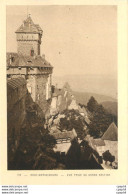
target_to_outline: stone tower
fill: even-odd
[[[33,100],[36,104],[38,104],[39,107],[44,113],[47,109],[47,103],[48,101],[51,97],[51,80],[53,68],[50,63],[46,61],[45,57],[40,55],[40,51],[41,39],[43,32],[39,25],[34,23],[31,18],[30,16],[29,16],[18,29],[16,32],[17,48],[17,53],[7,53],[7,75],[8,79],[16,78],[18,77],[22,77],[26,79],[28,92],[30,93]]]
[[[43,32],[39,25],[38,24],[34,24],[30,16],[25,20],[24,20],[23,24],[18,28],[16,32],[17,42],[18,50],[17,48],[18,53],[20,53],[24,55],[32,55],[30,56],[36,55],[40,55],[40,50],[41,40]]]

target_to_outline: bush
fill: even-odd
[[[112,156],[110,152],[109,151],[108,149],[107,151],[106,151],[102,154],[103,158],[106,162],[108,161],[112,163],[113,162],[115,161],[115,156]]]

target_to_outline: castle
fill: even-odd
[[[47,101],[51,98],[51,79],[53,68],[50,63],[45,60],[45,55],[41,56],[40,53],[41,40],[43,33],[43,31],[38,24],[34,24],[34,23],[29,15],[25,21],[23,23],[16,31],[17,49],[17,53],[7,53],[7,80],[15,78],[23,77],[26,81],[28,92],[30,93],[33,100],[39,107],[43,110],[47,109],[46,106]]]
[[[30,16],[29,15],[23,23],[16,31],[17,49],[17,53],[7,53],[7,59],[6,57],[7,63],[7,120],[8,142],[8,164],[12,163],[13,159],[14,159],[14,155],[19,145],[24,129],[27,129],[26,121],[28,114],[28,106],[32,105],[31,102],[38,107],[35,114],[38,114],[42,119],[42,115],[45,115],[45,112],[48,110],[50,103],[49,103],[52,96],[51,84],[51,80],[53,68],[50,63],[46,61],[44,55],[42,57],[40,54],[41,39],[43,34],[43,32],[39,25],[34,24]]]

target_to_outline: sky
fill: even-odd
[[[7,6],[6,12],[7,30],[7,52],[17,52],[17,48],[16,37],[15,32],[27,17],[27,13],[31,14],[31,18],[35,24],[39,24],[43,31],[42,43],[41,48],[41,54],[45,54],[46,59],[49,61],[54,68],[53,73],[54,76],[77,75],[86,75],[98,75],[107,77],[115,77],[116,79],[117,73],[117,10],[116,6],[89,5],[79,6],[81,5],[64,6],[58,5],[50,6],[52,5],[45,6]]]

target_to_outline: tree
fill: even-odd
[[[112,162],[116,161],[115,160],[115,156],[112,156],[110,152],[109,151],[108,149],[107,151],[106,151],[102,154],[103,158],[107,163],[108,160],[111,164],[112,166]]]
[[[91,112],[95,111],[97,107],[98,103],[97,102],[93,96],[92,95],[87,104],[88,111],[89,110]]]
[[[53,149],[54,145],[55,147],[56,142],[55,138],[51,135],[49,134],[47,130],[44,130],[40,141],[40,145],[43,145],[41,146],[45,149],[43,150],[49,149]]]
[[[89,131],[90,135],[96,137],[94,138],[98,138],[102,136],[112,122],[113,121],[113,117],[112,114],[108,113],[104,108],[102,105],[98,104],[97,105],[95,108],[95,111],[93,112],[91,117],[90,118],[91,121],[89,127]]]
[[[47,170],[51,170],[55,168],[56,168],[57,163],[55,158],[52,157],[47,155],[46,153],[41,151],[42,150],[38,150],[38,154],[34,156],[36,157],[34,157],[35,161],[33,167],[34,170],[44,170],[42,169]]]
[[[54,147],[56,142],[53,136],[50,135],[47,130],[43,130],[42,133],[42,135],[38,145],[38,147],[34,156],[34,160],[33,169],[51,169],[56,168],[56,160],[54,150],[53,152],[53,147]]]
[[[60,121],[60,131],[61,131],[65,130],[70,131],[74,128],[77,134],[78,138],[83,139],[85,137],[85,133],[84,129],[85,123],[84,119],[79,113],[77,110],[73,110],[74,109],[70,110],[66,110],[62,113],[65,114],[65,118],[61,118]]]

